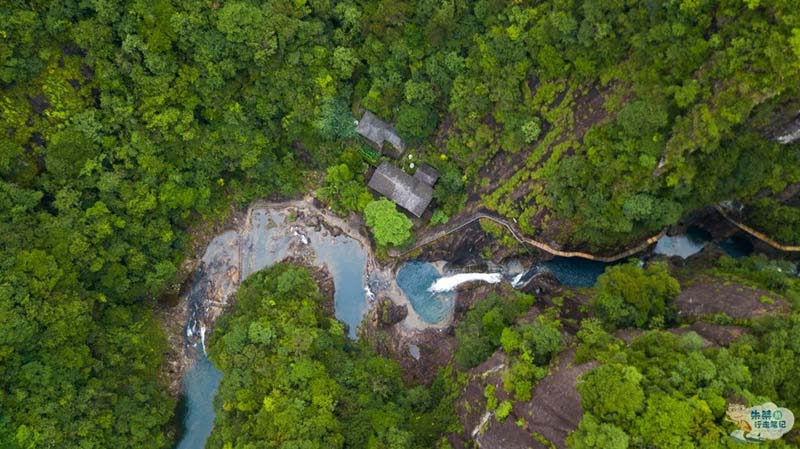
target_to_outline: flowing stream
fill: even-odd
[[[417,261],[406,262],[397,271],[396,282],[408,300],[413,311],[422,322],[423,327],[427,325],[442,325],[448,323],[454,313],[455,299],[455,288],[460,284],[477,281],[490,283],[509,282],[512,287],[517,288],[523,287],[531,278],[546,271],[552,272],[563,285],[570,287],[591,287],[609,264],[578,258],[557,257],[551,260],[536,265],[525,271],[509,273],[463,273],[446,276],[432,263]]]
[[[206,357],[205,348],[206,330],[235,294],[240,282],[255,272],[289,257],[317,266],[325,265],[333,278],[335,289],[335,316],[348,325],[350,338],[355,338],[357,328],[374,297],[367,281],[367,254],[359,241],[344,234],[332,235],[316,222],[309,224],[294,221],[294,215],[287,215],[286,211],[266,208],[253,208],[243,229],[222,233],[210,243],[194,276],[186,299],[189,310],[189,319],[186,326],[187,350],[196,352],[196,362],[183,379],[184,433],[176,449],[203,449],[213,427],[214,415],[213,403],[222,375]],[[463,273],[446,276],[433,264],[417,261],[406,262],[397,271],[395,281],[423,326],[446,324],[453,314],[455,303],[455,288],[465,282],[477,281],[491,283],[507,281],[515,288],[521,288],[532,278],[546,271],[552,272],[563,285],[569,287],[591,287],[609,264],[578,258],[556,257],[525,270],[518,266],[501,273]],[[657,243],[654,253],[685,258],[702,250],[709,242],[709,237],[691,228],[686,235],[666,236]],[[740,257],[752,251],[752,245],[745,239],[734,237],[718,243],[731,257]],[[420,353],[412,347],[412,354],[416,359]]]
[[[607,267],[614,264],[573,257],[555,257],[549,260],[539,263],[529,269],[520,271],[519,267],[499,273],[463,273],[445,276],[432,264],[419,261],[408,262],[402,265],[396,274],[396,282],[409,301],[411,307],[424,325],[440,325],[447,322],[452,316],[455,303],[454,289],[463,282],[477,281],[495,283],[507,280],[513,288],[522,288],[534,277],[544,272],[551,272],[563,286],[574,288],[592,287]],[[685,259],[703,250],[707,245],[714,244],[706,231],[695,227],[690,227],[685,234],[661,237],[652,253],[667,256],[678,256]],[[741,257],[751,253],[753,248],[749,240],[740,236],[735,236],[717,243],[730,257]]]
[[[246,225],[240,231],[228,231],[216,237],[209,245],[194,276],[186,299],[189,310],[189,318],[186,326],[187,350],[195,353],[196,360],[183,379],[183,435],[176,449],[203,449],[212,429],[215,415],[213,403],[222,375],[207,358],[205,351],[206,330],[235,293],[240,283],[251,274],[289,257],[303,260],[315,266],[325,265],[333,279],[335,287],[334,300],[336,317],[348,325],[350,338],[356,338],[356,330],[369,306],[368,302],[374,298],[367,285],[367,253],[358,241],[344,234],[333,235],[317,224],[310,226],[298,221],[284,211],[264,208],[253,208],[248,216]]]
[[[498,273],[463,273],[437,279],[429,288],[429,291],[433,293],[438,293],[452,291],[459,285],[466,282],[480,281],[492,284],[501,282],[503,278],[502,274]]]

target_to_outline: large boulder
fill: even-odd
[[[379,325],[385,327],[390,327],[404,320],[408,314],[408,310],[406,305],[397,305],[387,297],[382,297],[377,300],[376,311],[376,317]]]

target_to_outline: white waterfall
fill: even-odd
[[[206,354],[205,334],[206,328],[201,323],[200,328],[200,332],[202,349],[204,354]]]
[[[465,282],[476,281],[480,281],[490,283],[498,283],[502,281],[502,274],[498,273],[463,273],[437,279],[427,290],[434,293],[441,292],[452,291],[457,286]]]
[[[518,287],[523,277],[523,276],[527,273],[523,271],[518,274],[513,278],[511,282],[511,286],[515,288]]]
[[[783,129],[779,136],[775,137],[778,143],[783,144],[789,144],[794,142],[800,139],[800,122],[796,120],[796,121],[791,124]]]
[[[296,228],[292,226],[293,235],[300,238],[301,242],[305,245],[308,245],[310,242],[308,236],[303,233]]]

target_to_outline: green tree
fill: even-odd
[[[569,435],[567,439],[567,447],[570,449],[628,449],[630,438],[624,430],[612,424],[609,424],[598,421],[591,413],[585,413],[577,430]]]
[[[642,374],[634,367],[614,364],[610,365],[606,364],[587,373],[578,385],[583,409],[594,416],[601,417],[604,421],[622,425],[632,420],[644,406],[644,392],[640,384],[643,378]]]
[[[644,438],[647,444],[656,445],[665,449],[688,449],[696,447],[692,440],[691,434],[694,421],[694,412],[689,402],[684,398],[657,393],[648,399],[646,410],[638,421],[639,427],[638,431]]]
[[[455,360],[461,367],[470,368],[479,364],[492,354],[501,344],[501,338],[507,327],[512,325],[517,319],[528,311],[534,302],[534,296],[523,294],[516,290],[501,293],[492,293],[477,303],[458,324],[455,330],[458,346],[455,353]]]
[[[325,184],[317,190],[317,196],[337,213],[341,214],[345,214],[352,211],[357,212],[363,211],[365,208],[373,199],[372,195],[364,184],[363,176],[354,174],[348,165],[343,164],[328,166],[326,173]]]
[[[384,198],[370,202],[364,209],[364,212],[367,224],[371,229],[378,244],[382,246],[391,245],[400,245],[408,241],[411,236],[412,221],[402,213],[397,210],[394,203]]]
[[[322,105],[318,117],[314,122],[314,126],[324,140],[338,140],[351,139],[356,136],[354,120],[345,101],[341,97],[328,98]]]
[[[454,395],[440,385],[445,378],[438,378],[439,390],[404,385],[397,362],[377,355],[367,343],[349,340],[343,326],[324,311],[326,299],[312,277],[310,269],[286,264],[277,264],[249,277],[239,289],[236,310],[221,317],[209,343],[209,355],[224,373],[218,394],[217,422],[206,447],[225,448],[233,441],[242,446],[256,446],[268,441],[268,447],[344,448],[372,447],[405,449],[431,447],[453,418],[448,416]],[[429,426],[418,426],[413,423],[428,421]]]
[[[677,281],[669,275],[666,265],[662,263],[651,263],[645,268],[639,267],[635,261],[626,264],[610,267],[598,279],[596,286],[597,293],[591,301],[591,309],[604,321],[618,327],[642,327],[648,324],[663,322],[669,311],[669,301],[680,293],[680,286]]]
[[[525,142],[530,144],[537,140],[541,133],[541,123],[540,118],[536,117],[532,119],[523,123],[521,127]]]
[[[403,104],[399,109],[396,128],[399,134],[410,142],[415,143],[421,142],[433,133],[438,123],[438,118],[435,112],[428,106]]]

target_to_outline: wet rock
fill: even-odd
[[[310,227],[314,228],[316,230],[314,231],[319,231],[320,225],[320,220],[318,216],[314,215],[312,215],[306,220],[306,224]]]
[[[482,272],[489,271],[487,262],[475,254],[467,253],[458,258],[449,262],[445,265],[445,271],[454,273],[465,272]]]
[[[397,305],[392,301],[384,296],[377,300],[376,317],[379,325],[386,327],[392,326],[402,321],[408,314],[407,305]]]
[[[705,207],[694,211],[685,217],[681,219],[679,223],[670,228],[671,235],[686,233],[689,227],[693,227],[700,228],[709,235],[709,239],[717,241],[725,239],[738,231],[738,228],[727,220],[713,207]]]
[[[691,256],[685,261],[685,265],[694,270],[700,270],[709,267],[716,266],[717,262],[722,256],[726,255],[725,251],[717,245],[706,245],[701,251],[696,254]]]
[[[532,278],[521,290],[526,293],[536,295],[558,295],[563,290],[561,284],[555,275],[549,271],[543,271]]]

